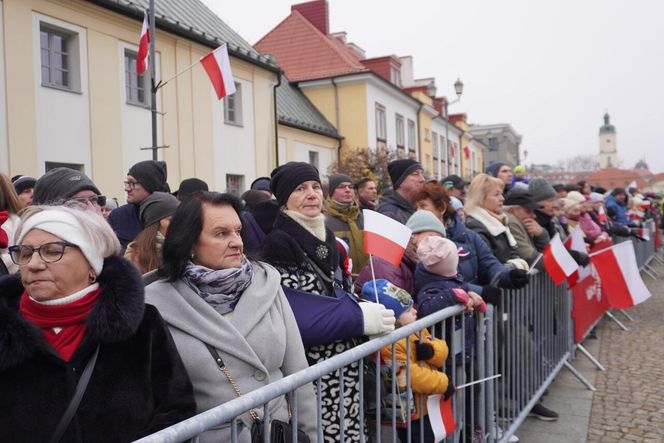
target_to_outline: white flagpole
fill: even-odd
[[[459,390],[473,385],[485,382],[489,380],[495,379],[501,377],[502,374],[497,374],[495,375],[471,382],[461,385],[455,387],[455,390]]]
[[[611,246],[600,250],[592,253],[588,254],[590,258],[591,257],[597,255],[603,252],[614,248],[620,244],[623,242],[615,244],[614,244]]]
[[[372,277],[376,303],[379,304],[378,292],[377,291],[376,279],[374,271],[373,258],[372,254],[369,254],[370,268]]]
[[[538,257],[535,260],[530,266],[530,268],[528,272],[528,274],[532,274],[534,269],[538,262],[542,259],[543,255],[542,253],[539,253]]]

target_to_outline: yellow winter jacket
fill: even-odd
[[[418,419],[422,416],[427,415],[427,396],[430,394],[442,394],[448,389],[448,379],[447,375],[439,370],[448,356],[448,346],[444,340],[432,337],[425,328],[422,332],[422,341],[431,344],[434,350],[434,354],[432,358],[424,362],[420,362],[416,360],[415,347],[419,339],[418,334],[413,334],[407,338],[410,349],[410,362],[411,388],[414,394],[415,407],[416,409],[414,419]],[[396,355],[395,360],[405,364],[407,360],[406,339],[401,339],[395,346]],[[392,346],[386,346],[381,351],[381,356],[383,361],[387,364],[391,364],[392,354]],[[423,408],[423,414],[420,414],[420,396],[425,396],[422,400]]]

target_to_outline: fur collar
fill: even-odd
[[[506,218],[504,214],[501,214],[500,216],[489,213],[490,212],[481,207],[476,207],[469,211],[468,215],[475,219],[479,222],[482,223],[487,230],[494,238],[501,234],[505,234],[511,247],[515,247],[517,243],[506,225]]]
[[[85,339],[104,344],[122,341],[133,335],[137,330],[143,318],[145,308],[143,284],[139,273],[129,261],[119,256],[113,256],[105,259],[103,270],[97,279],[102,289],[101,297],[87,320],[87,335]],[[18,309],[20,298],[24,289],[17,274],[0,278],[0,370],[15,366],[30,358],[37,352],[50,352],[50,347],[39,330],[20,316]]]

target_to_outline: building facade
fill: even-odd
[[[487,165],[495,161],[498,161],[506,163],[513,167],[520,163],[520,155],[519,148],[522,141],[522,136],[517,133],[509,124],[491,124],[487,125],[470,125],[469,131],[474,138],[478,140],[487,147],[484,157],[484,164]]]

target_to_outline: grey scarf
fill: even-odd
[[[197,265],[190,261],[186,265],[182,278],[185,283],[220,314],[224,314],[233,311],[241,296],[245,289],[251,284],[253,276],[253,269],[251,263],[244,256],[241,268],[232,268],[217,270],[211,269],[203,266]]]

